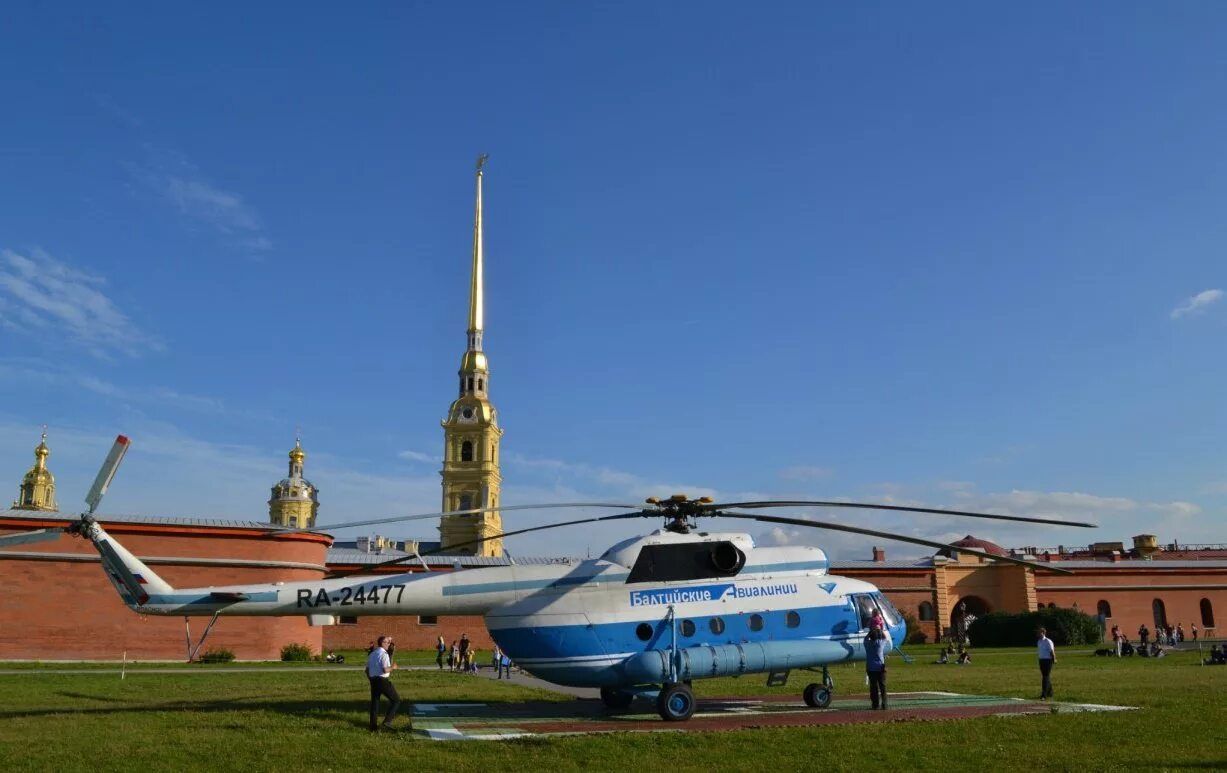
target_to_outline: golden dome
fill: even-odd
[[[56,511],[54,475],[46,468],[46,460],[50,453],[46,441],[46,434],[44,431],[40,443],[34,451],[36,460],[34,465],[25,475],[19,490],[19,498],[13,505],[15,509],[24,509],[46,511]]]
[[[301,448],[300,440],[296,439],[296,445],[288,454],[290,460],[295,462],[302,463],[305,458],[305,451]]]

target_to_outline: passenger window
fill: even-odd
[[[718,635],[722,634],[725,629],[724,621],[718,617],[713,617],[709,623],[709,627],[712,633]]]
[[[751,631],[761,631],[763,627],[763,619],[761,615],[757,614],[752,614],[749,619],[749,627]]]
[[[696,630],[695,623],[691,620],[683,620],[681,624],[681,632],[683,636],[690,637],[694,635]]]
[[[786,626],[789,628],[795,628],[799,627],[801,621],[799,613],[795,611],[788,611],[786,618]]]
[[[646,623],[640,623],[636,629],[636,634],[639,639],[643,641],[647,641],[652,637],[653,631],[653,627]]]

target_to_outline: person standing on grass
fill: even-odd
[[[439,634],[436,644],[436,651],[437,655],[436,660],[439,670],[443,670],[444,666],[444,657],[447,647],[443,636]]]
[[[887,709],[886,665],[885,661],[890,648],[890,639],[886,636],[881,627],[872,627],[864,643],[866,658],[866,671],[869,682],[871,705],[874,710],[883,710]]]
[[[391,673],[398,668],[391,660],[388,649],[394,646],[392,637],[385,635],[377,639],[377,645],[368,657],[366,672],[370,685],[369,722],[369,730],[374,733],[381,728],[377,723],[380,696],[386,697],[390,704],[382,724],[383,730],[391,730],[393,721],[397,714],[400,703],[400,698],[390,678]]]
[[[1051,672],[1056,660],[1054,643],[1047,637],[1045,628],[1039,628],[1037,634],[1037,649],[1038,661],[1042,679],[1040,699],[1049,699],[1053,697],[1053,690],[1051,680]]]

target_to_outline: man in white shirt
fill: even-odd
[[[398,668],[392,663],[388,650],[392,645],[392,637],[385,635],[378,638],[376,648],[369,654],[366,666],[366,674],[370,683],[369,728],[372,733],[381,729],[377,723],[380,695],[388,698],[390,704],[382,725],[383,730],[391,730],[400,704],[400,698],[390,679],[390,673]]]
[[[1038,628],[1037,652],[1040,671],[1042,676],[1041,699],[1048,699],[1053,697],[1053,691],[1050,674],[1056,661],[1054,644],[1046,635],[1046,629]]]

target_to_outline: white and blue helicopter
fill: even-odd
[[[1088,523],[927,508],[844,502],[778,501],[720,503],[678,495],[639,506],[604,503],[528,505],[458,511],[454,514],[556,508],[616,508],[628,511],[508,531],[485,539],[508,537],[557,527],[617,520],[663,518],[662,529],[617,543],[598,558],[547,565],[505,565],[459,571],[333,576],[321,580],[175,589],[106,532],[93,513],[128,443],[124,437],[122,450],[112,452],[87,500],[91,509],[64,529],[91,542],[100,553],[104,571],[128,607],[141,614],[212,618],[200,641],[222,616],[421,615],[482,615],[496,644],[527,672],[560,685],[599,687],[603,702],[612,709],[626,709],[636,697],[651,699],[664,720],[686,721],[696,709],[691,680],[764,673],[772,687],[784,684],[791,670],[821,671],[821,679],[805,686],[802,700],[813,708],[829,706],[834,688],[828,665],[862,660],[870,618],[880,613],[896,646],[906,637],[905,621],[888,599],[871,583],[828,574],[829,560],[820,548],[805,546],[761,547],[746,533],[699,531],[699,518],[719,518],[841,531],[975,555],[1052,572],[1068,573],[1058,567],[919,538],[848,525],[738,511],[780,507],[812,507],[884,510],[1092,528]],[[60,528],[2,536],[0,546],[58,537]],[[443,512],[338,524],[333,529],[439,517]],[[420,559],[426,552],[393,559],[387,565]]]

